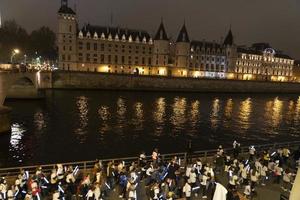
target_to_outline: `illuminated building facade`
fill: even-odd
[[[252,44],[252,47],[237,47],[237,57],[235,70],[236,78],[243,80],[256,80],[279,81],[292,81],[294,61],[292,58],[280,52],[273,49],[269,44],[263,43]]]
[[[294,62],[293,73],[293,77],[295,82],[300,82],[300,60],[295,60]]]
[[[202,78],[236,79],[245,80],[292,81],[293,67],[294,63],[293,59],[288,56],[276,51],[267,44],[262,43],[253,45],[252,47],[239,47],[235,44],[231,28],[224,41],[218,42],[211,42],[192,40],[191,41],[185,23],[181,29],[175,42],[171,41],[167,34],[163,22],[161,22],[155,35],[151,36],[147,31],[115,27],[95,26],[88,24],[79,29],[76,14],[68,5],[68,0],[62,0],[62,5],[58,12],[58,25],[57,41],[59,52],[59,67],[61,70],[95,72],[125,74],[131,74],[161,76]]]
[[[59,26],[58,30],[59,66],[61,70],[113,73],[135,74],[144,75],[152,75],[186,77],[220,77],[224,79],[226,70],[226,52],[223,45],[215,42],[195,41],[190,41],[185,24],[180,31],[176,42],[172,42],[167,35],[163,22],[160,24],[156,34],[152,37],[147,31],[128,29],[117,27],[113,27],[95,26],[88,24],[79,29],[78,26],[76,14],[72,9],[68,7],[68,2],[63,0],[62,5],[58,13],[58,20]]]

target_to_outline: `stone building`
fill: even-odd
[[[293,77],[295,82],[300,82],[300,60],[295,60],[294,62],[293,73]]]
[[[227,67],[225,62],[226,58],[224,45],[215,42],[195,41],[190,40],[185,24],[181,27],[177,40],[173,43],[169,38],[163,23],[161,22],[156,33],[153,38],[147,31],[130,29],[118,27],[112,27],[96,26],[87,24],[80,28],[78,26],[76,13],[69,7],[67,0],[62,0],[62,5],[58,12],[58,21],[59,25],[57,34],[59,53],[59,67],[61,70],[115,73],[169,76],[185,77],[189,76],[194,77],[220,77],[224,78]]]
[[[212,42],[193,40],[189,37],[188,31],[185,22],[180,30],[176,41],[173,42],[168,36],[163,22],[161,22],[155,35],[153,36],[146,31],[118,27],[98,26],[87,24],[80,28],[78,26],[76,13],[69,7],[67,0],[62,0],[62,5],[58,12],[58,26],[57,41],[59,52],[59,68],[62,70],[127,74],[181,77],[234,79],[245,80],[292,81],[294,61],[293,59],[279,51],[274,50],[270,45],[263,43],[254,44],[250,47],[236,46],[231,29],[231,27],[224,41],[218,42],[214,41]]]
[[[236,60],[235,75],[235,79],[246,80],[256,80],[279,81],[292,81],[294,61],[291,57],[273,49],[269,44],[265,43],[257,43],[249,47],[241,47],[243,46],[237,48],[237,53],[238,55]]]

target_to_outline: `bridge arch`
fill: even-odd
[[[38,73],[0,73],[0,107],[3,106],[4,102],[8,95],[9,96],[15,98],[24,98],[27,96],[28,98],[36,96],[38,92]]]

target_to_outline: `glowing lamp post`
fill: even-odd
[[[13,65],[13,60],[14,56],[20,53],[20,50],[19,49],[15,49],[12,51],[11,62]]]

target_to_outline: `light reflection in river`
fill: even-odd
[[[293,100],[290,100],[288,104],[288,110],[286,114],[286,123],[290,125],[293,123],[295,109],[295,105]]]
[[[140,102],[136,102],[138,103],[135,103],[133,107],[134,113],[134,115],[133,120],[132,120],[135,127],[135,130],[142,130],[143,128],[144,117],[143,104]]]
[[[109,122],[110,118],[111,115],[109,111],[109,107],[107,106],[101,106],[98,111],[99,116],[101,121],[100,128],[100,133],[103,134],[108,131],[110,130]]]
[[[46,124],[45,117],[43,113],[44,112],[39,111],[35,113],[34,116],[34,121],[37,131],[41,131],[44,128],[46,128]]]
[[[84,96],[79,96],[76,103],[77,106],[79,119],[79,126],[75,131],[76,135],[78,135],[77,139],[78,138],[80,142],[81,143],[85,142],[87,135],[88,129],[87,131],[88,123],[88,114],[89,110],[88,103],[88,98]]]
[[[219,118],[220,104],[220,100],[218,99],[214,99],[212,106],[212,109],[210,118],[211,124],[211,128],[215,130],[218,128]]]
[[[296,95],[235,94],[209,94],[187,93],[118,92],[98,91],[52,91],[50,97],[44,101],[19,101],[7,103],[7,106],[12,107],[12,123],[22,124],[18,129],[14,129],[11,137],[7,137],[6,145],[0,143],[2,163],[16,164],[18,160],[27,161],[28,165],[32,162],[63,161],[65,159],[87,160],[85,151],[89,150],[89,156],[93,158],[105,157],[136,156],[141,149],[151,153],[155,144],[163,152],[185,151],[187,140],[192,138],[196,149],[216,148],[216,145],[227,143],[231,146],[233,140],[236,139],[243,144],[250,142],[266,142],[288,140],[300,140],[300,97]],[[7,153],[10,160],[5,157]],[[127,155],[127,150],[132,153]]]
[[[191,132],[194,133],[198,132],[197,127],[198,127],[197,124],[199,124],[200,120],[200,102],[198,100],[194,100],[196,101],[191,102],[190,113],[189,115],[190,121]]]
[[[280,98],[277,97],[272,101],[267,101],[265,107],[265,117],[267,129],[269,130],[268,133],[273,135],[275,134],[279,134],[278,129],[280,126],[281,121],[282,122],[283,103],[284,102],[278,99]],[[293,115],[292,113],[293,111],[291,110],[293,106],[293,103],[290,102],[288,113],[286,114],[287,118],[292,115]]]
[[[278,97],[276,97],[273,102],[273,110],[272,119],[273,125],[272,123],[273,128],[278,128],[281,122],[282,118],[283,101],[279,100]]]
[[[186,103],[186,98],[182,98],[176,97],[175,99],[174,97],[174,102],[172,106],[172,113],[170,117],[170,121],[174,128],[174,132],[177,132],[184,129],[184,124],[185,124],[187,120],[186,115],[186,107],[187,101]]]
[[[230,123],[232,118],[233,106],[233,102],[232,98],[229,98],[226,103],[224,111],[224,127],[228,128],[230,127]]]
[[[239,124],[241,133],[244,133],[251,127],[250,118],[252,110],[252,102],[251,98],[247,98],[247,99],[241,102],[239,112],[238,119],[239,117]]]
[[[300,97],[299,95],[297,102],[295,110],[295,116],[294,114],[295,118],[294,116],[295,125],[299,126],[300,125],[299,121],[300,123]]]
[[[165,125],[166,117],[165,118],[166,112],[166,105],[165,98],[160,97],[160,98],[157,99],[155,103],[155,107],[153,113],[153,119],[156,125],[155,131],[155,135],[159,136],[162,132]]]
[[[25,151],[24,143],[22,143],[22,139],[24,135],[24,132],[26,132],[26,129],[21,125],[16,123],[12,125],[11,130],[11,134],[9,151],[10,151],[14,159],[15,159],[19,162],[22,162],[22,160],[25,155]]]

